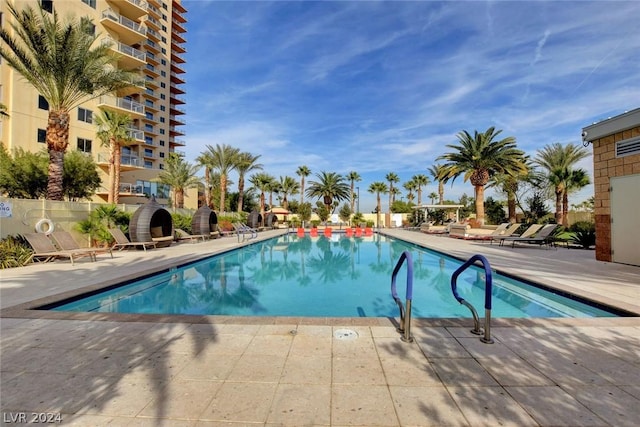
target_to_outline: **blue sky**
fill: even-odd
[[[360,182],[361,212],[373,210],[376,196],[365,191],[373,181],[384,181],[386,173],[396,172],[404,183],[416,174],[425,174],[461,130],[483,131],[492,126],[503,130],[501,136],[515,136],[519,147],[530,155],[550,143],[581,143],[581,128],[640,106],[640,1],[575,2],[427,1],[400,2],[187,1],[186,85],[185,146],[186,158],[192,163],[208,144],[228,144],[258,155],[268,174],[298,178],[295,172],[299,165],[307,165],[313,173],[357,171],[364,179]],[[445,199],[457,200],[464,193],[472,197],[474,188],[460,178],[445,188]],[[575,204],[593,195],[592,185],[570,198]],[[430,201],[424,196],[438,189],[433,182],[423,190],[423,203]],[[578,164],[592,174],[592,157]]]

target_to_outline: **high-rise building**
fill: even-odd
[[[153,194],[160,203],[165,203],[170,196],[170,188],[153,181],[164,167],[170,152],[178,153],[185,144],[181,128],[184,124],[184,67],[186,10],[179,0],[37,0],[46,11],[55,12],[63,19],[70,14],[78,18],[85,16],[92,20],[100,40],[109,40],[113,52],[118,57],[117,66],[124,69],[137,69],[146,82],[144,86],[132,87],[114,94],[89,101],[72,110],[67,151],[76,150],[90,154],[99,166],[103,186],[94,197],[96,201],[107,201],[108,165],[108,147],[103,146],[96,135],[95,114],[101,109],[110,109],[128,113],[134,119],[130,133],[136,143],[122,148],[120,202],[129,204],[142,203]],[[0,65],[0,102],[5,105],[9,117],[0,122],[0,140],[10,151],[18,147],[34,152],[46,149],[45,138],[48,114],[48,103],[32,86],[3,61]],[[0,7],[0,23],[5,29],[12,18],[6,7],[6,2],[2,1]],[[19,10],[27,5],[38,6],[34,0],[13,0],[14,7]],[[188,207],[197,207],[197,200],[186,200]]]

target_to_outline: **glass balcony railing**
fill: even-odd
[[[139,140],[144,140],[144,133],[142,130],[134,128],[129,128],[129,131],[128,129],[127,133],[132,139]]]
[[[125,166],[129,166],[140,167],[140,160],[137,156],[129,155],[121,155],[121,165]],[[97,157],[97,163],[109,163],[109,154],[105,153],[99,153]]]
[[[137,49],[122,43],[116,41],[109,37],[105,38],[103,43],[110,44],[116,48],[114,49],[121,53],[135,58],[141,61],[146,61],[146,53]]]
[[[102,19],[106,18],[118,23],[142,35],[146,35],[147,29],[140,24],[133,21],[125,17],[118,14],[111,9],[107,9],[102,12]]]
[[[144,114],[144,106],[137,102],[130,100],[121,98],[117,98],[106,96],[100,96],[99,103],[101,104],[113,106],[133,112],[140,114]]]

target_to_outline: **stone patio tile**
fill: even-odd
[[[640,385],[636,386],[622,386],[618,387],[620,388],[626,392],[640,400]]]
[[[332,353],[332,340],[330,335],[323,336],[313,335],[303,335],[299,334],[294,337],[289,354],[299,356],[325,356],[330,357]]]
[[[444,385],[451,386],[497,386],[497,383],[482,366],[474,359],[462,358],[464,359],[444,359],[440,358],[431,360],[432,365]]]
[[[640,421],[640,401],[616,386],[598,386],[586,387],[574,386],[564,388],[568,393],[601,418],[611,425],[619,427],[636,427]]]
[[[228,378],[229,374],[232,370],[238,361],[238,356],[220,355],[207,353],[205,354],[201,353],[196,356],[191,357],[183,369],[178,373],[176,378],[186,380],[211,380],[222,381]]]
[[[76,427],[84,427],[88,426],[97,427],[109,426],[110,427],[127,425],[132,420],[129,418],[121,418],[117,417],[96,415],[78,414],[61,414],[62,420],[62,425]]]
[[[254,337],[245,350],[245,354],[264,355],[288,355],[294,337],[290,335],[261,335]]]
[[[305,336],[324,337],[332,337],[332,327],[327,325],[311,325],[299,324],[297,327],[297,337]]]
[[[280,383],[285,384],[331,384],[332,378],[332,361],[331,357],[302,356],[290,355],[286,360]]]
[[[515,427],[536,426],[538,425],[514,399],[501,387],[448,387],[453,398],[471,426],[485,426],[489,427],[498,426],[511,426]]]
[[[388,357],[380,360],[385,374],[386,380],[389,385],[413,387],[424,386],[431,386],[442,385],[442,383],[432,366],[424,357],[420,358],[414,357],[400,357],[394,358]]]
[[[305,426],[309,425],[322,426],[330,424],[331,395],[331,387],[328,385],[314,385],[306,384],[302,385],[290,384],[280,384],[277,388],[268,418],[266,423],[274,423],[275,425],[292,426]]]
[[[210,421],[230,421],[248,423],[262,423],[266,422],[276,389],[277,383],[269,383],[225,382],[221,387],[211,403],[205,410],[201,416],[201,420]]]
[[[417,339],[418,338],[422,339],[425,338],[429,339],[432,338],[453,338],[447,327],[425,327],[423,328],[414,326],[411,330],[411,334]]]
[[[493,344],[488,344],[481,342],[478,336],[475,336],[467,338],[457,338],[459,343],[475,358],[478,359],[492,357],[507,358],[516,357],[516,354],[506,345],[496,340],[495,339]]]
[[[603,377],[592,371],[580,365],[581,353],[572,353],[565,357],[553,354],[543,356],[532,354],[524,356],[524,359],[550,379],[556,384],[563,385],[608,385],[612,384]]]
[[[138,378],[123,377],[124,378],[115,381],[109,390],[109,394],[95,399],[92,401],[90,406],[77,412],[83,414],[96,414],[128,417],[132,417],[138,414],[153,400],[158,398],[167,392],[167,381],[153,380],[155,381],[148,381]]]
[[[332,343],[332,355],[335,357],[362,357],[371,358],[373,357],[378,358],[377,353],[373,338],[369,336],[358,335],[358,337],[354,339],[339,339],[333,338]],[[353,329],[352,327],[347,329]]]
[[[150,381],[161,380],[168,380],[173,378],[179,374],[187,365],[190,361],[192,356],[182,353],[173,353],[161,350],[137,360],[137,364],[127,371],[127,378],[138,378]]]
[[[425,355],[429,358],[469,358],[471,356],[463,346],[459,343],[457,339],[452,338],[428,337],[426,338],[417,338],[416,341]]]
[[[555,386],[541,386],[539,387],[505,387],[506,391],[530,414],[541,427],[550,426],[556,427],[571,426],[603,426],[604,422],[574,398],[559,387]]]
[[[196,425],[196,421],[192,420],[161,419],[153,418],[135,417],[137,418],[129,419],[128,420],[127,424],[121,424],[127,427],[193,427]]]
[[[228,337],[239,336],[245,335],[253,337],[257,332],[260,328],[261,325],[257,322],[254,324],[217,324],[216,327],[220,335],[227,335]]]
[[[162,395],[158,396],[147,405],[137,416],[142,416],[160,418],[172,418],[197,420],[202,412],[207,408],[222,385],[222,382],[187,380],[176,380],[167,384],[166,390]]]
[[[463,415],[445,387],[439,385],[437,386],[423,387],[391,386],[390,390],[397,415],[402,426],[469,426]]]
[[[386,384],[384,372],[377,358],[334,357],[332,367],[333,378],[332,381],[333,384],[354,384],[361,385],[368,384],[377,385]]]
[[[229,374],[227,379],[230,381],[246,381],[269,382],[278,382],[282,374],[286,359],[286,355],[273,355],[251,354],[244,354],[239,359]]]
[[[208,341],[209,345],[202,351],[207,355],[219,355],[238,356],[244,353],[253,338],[253,335],[241,335],[217,334],[214,340]]]
[[[297,326],[294,324],[276,324],[274,325],[261,325],[258,330],[255,334],[256,336],[271,335],[275,335],[290,336],[297,334]],[[293,335],[291,331],[296,331]]]
[[[388,358],[395,358],[399,357],[406,358],[424,358],[422,351],[416,341],[410,343],[402,341],[399,335],[395,337],[379,337],[374,339],[374,341],[378,354],[381,359]]]
[[[335,385],[332,389],[331,412],[331,425],[385,426],[399,426],[399,422],[394,410],[394,406],[387,386],[365,385]]]
[[[478,361],[501,386],[527,386],[554,385],[554,383],[541,372],[530,364],[522,359],[516,356],[505,358],[495,356],[491,357],[478,359]]]
[[[612,383],[618,385],[636,385],[640,384],[640,363],[634,364],[623,360],[613,355],[599,351],[593,351],[580,356],[580,365],[590,370],[595,372]]]

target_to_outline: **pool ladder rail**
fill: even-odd
[[[452,293],[458,302],[471,310],[474,322],[474,328],[471,332],[477,335],[484,335],[479,339],[484,343],[491,344],[494,342],[490,335],[490,325],[492,302],[492,274],[488,260],[483,255],[474,255],[462,265],[453,273],[451,281]],[[393,271],[391,281],[391,293],[394,300],[398,306],[400,311],[400,324],[396,331],[402,334],[401,340],[405,342],[413,342],[413,338],[411,335],[411,315],[413,284],[413,265],[411,253],[405,250],[401,255]],[[484,332],[480,327],[479,318],[477,312],[473,306],[463,298],[459,296],[457,289],[457,279],[460,274],[476,262],[480,261],[484,267],[485,273],[485,313]],[[396,278],[398,273],[405,261],[407,265],[406,304],[404,305],[398,296],[396,286]]]

